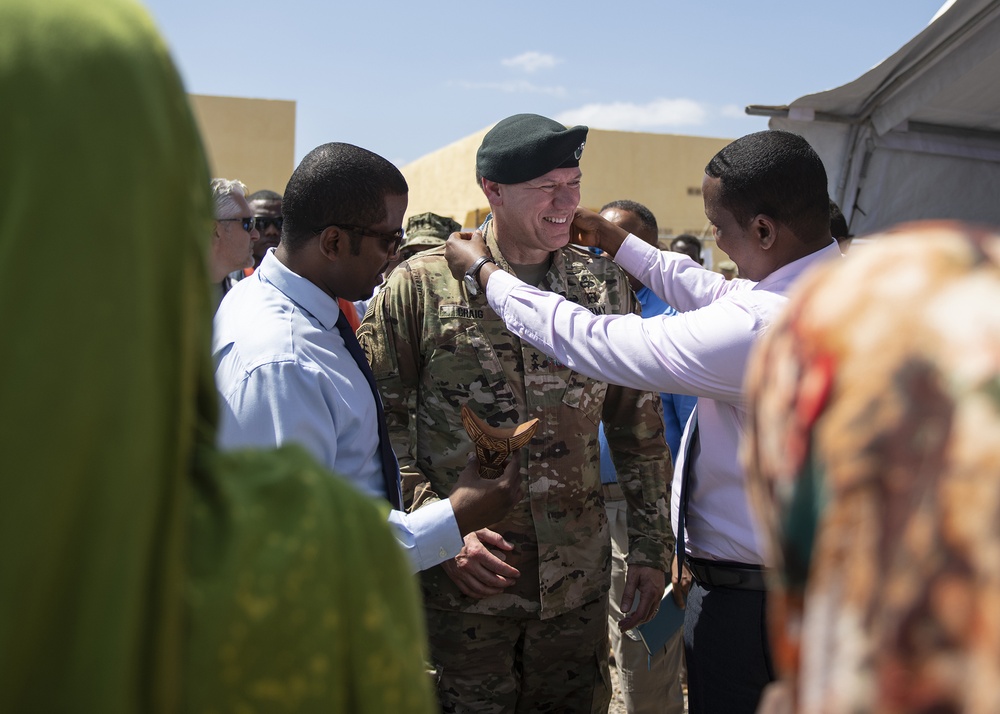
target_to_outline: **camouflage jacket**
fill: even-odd
[[[610,543],[599,473],[598,423],[603,419],[629,509],[630,563],[667,569],[670,545],[669,504],[670,455],[665,446],[659,396],[605,384],[579,375],[510,334],[483,295],[469,296],[463,283],[452,278],[441,248],[419,254],[395,269],[368,312],[358,335],[368,354],[385,406],[386,417],[403,478],[403,494],[411,509],[448,495],[472,448],[459,414],[465,403],[491,425],[507,427],[537,416],[541,422],[533,440],[521,453],[524,496],[506,518],[491,527],[515,546],[506,561],[522,572],[518,582],[499,595],[477,600],[462,595],[440,566],[421,573],[425,602],[431,608],[486,614],[548,618],[562,614],[604,595],[610,586]],[[612,262],[571,246],[557,251],[542,285],[600,314],[636,311],[636,302],[623,273]],[[512,273],[489,229],[486,240],[501,267]]]

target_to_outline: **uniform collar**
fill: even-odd
[[[548,291],[565,294],[567,289],[565,261],[562,250],[556,250],[551,254],[551,261],[547,272],[538,288]],[[491,219],[486,225],[484,237],[488,247],[500,267],[506,272],[516,276],[509,263],[503,255],[496,238],[494,223]]]

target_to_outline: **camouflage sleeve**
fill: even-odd
[[[672,465],[670,454],[665,441],[660,394],[608,385],[602,418],[608,443],[628,509],[629,564],[651,566],[667,571],[674,541],[671,529],[669,505]],[[626,289],[622,311],[638,312],[638,306],[633,294]]]
[[[358,332],[358,338],[367,355],[382,398],[387,425],[393,449],[399,462],[404,506],[409,512],[427,503],[441,498],[431,490],[427,479],[416,463],[416,396],[420,370],[421,329],[423,308],[419,287],[407,263],[403,263],[392,271],[383,289],[374,297]]]

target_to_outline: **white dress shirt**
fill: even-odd
[[[288,443],[301,444],[329,469],[348,480],[369,495],[386,498],[378,440],[377,412],[370,385],[347,349],[336,325],[340,310],[336,300],[308,280],[290,270],[274,257],[273,248],[252,275],[237,283],[225,297],[215,317],[213,345],[217,385],[221,398],[220,448],[229,449],[245,447],[272,447]],[[392,510],[389,520],[416,570],[423,570],[458,554],[463,544],[450,502],[446,499],[410,514]]]
[[[694,449],[686,525],[687,552],[695,557],[751,564],[763,564],[763,549],[754,529],[738,452],[746,416],[743,381],[750,349],[784,307],[789,284],[811,265],[840,255],[837,242],[779,269],[758,283],[746,280],[726,280],[681,254],[660,250],[630,235],[617,253],[615,261],[682,313],[676,316],[598,316],[556,294],[538,290],[499,270],[491,273],[486,298],[513,333],[586,376],[637,389],[697,396],[696,416],[700,432],[700,449]],[[672,521],[676,533],[679,491],[693,418],[683,436],[673,482]]]

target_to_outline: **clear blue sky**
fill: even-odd
[[[345,141],[371,149],[400,166],[517,112],[533,112],[598,128],[733,137],[766,128],[766,119],[743,114],[747,104],[779,104],[851,81],[896,51],[929,23],[943,0],[716,0],[655,0],[636,2],[579,2],[504,0],[497,2],[338,0],[245,0],[144,0],[165,36],[190,93],[291,100],[297,103],[295,160],[327,141]]]

